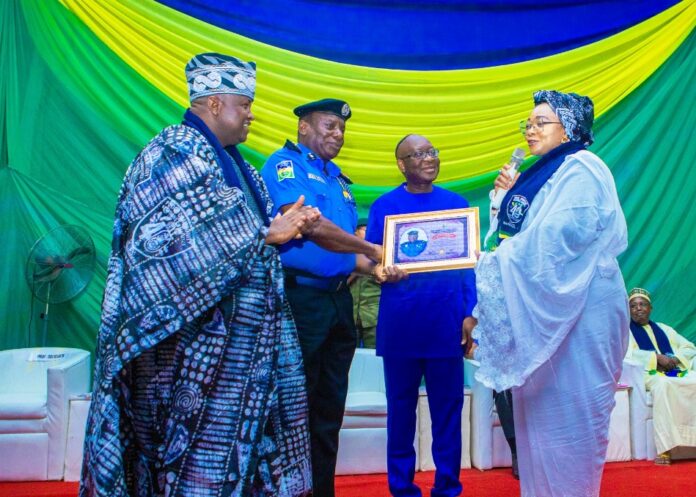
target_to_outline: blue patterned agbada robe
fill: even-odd
[[[183,125],[166,128],[148,144],[128,169],[118,201],[98,342],[93,399],[88,420],[80,496],[136,497],[155,496],[306,496],[311,486],[306,398],[300,348],[283,291],[283,277],[277,250],[265,244],[267,229],[258,214],[248,207],[243,192],[226,184],[213,149],[198,130]],[[260,177],[253,170],[253,175],[270,214],[272,205]]]

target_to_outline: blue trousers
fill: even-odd
[[[416,429],[416,411],[421,380],[425,376],[432,426],[432,454],[436,469],[434,486],[431,492],[431,497],[455,497],[461,494],[462,486],[459,480],[462,445],[461,440],[461,414],[464,396],[463,362],[461,357],[445,358],[417,358],[383,357],[384,364],[387,405],[387,464],[389,488],[393,497],[421,497],[421,491],[413,482],[415,470],[416,455],[413,445]]]

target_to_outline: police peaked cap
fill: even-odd
[[[315,101],[298,106],[293,111],[295,115],[301,118],[313,112],[323,112],[333,114],[341,118],[345,121],[349,119],[352,115],[350,107],[347,102],[337,99],[328,98],[316,101]]]

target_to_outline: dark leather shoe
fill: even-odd
[[[519,472],[518,467],[517,458],[516,454],[512,454],[512,473],[514,478],[519,480]]]

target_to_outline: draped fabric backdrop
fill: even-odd
[[[5,0],[0,3],[0,251],[0,349],[35,345],[39,339],[41,303],[33,302],[24,277],[24,264],[34,240],[60,224],[78,224],[89,230],[98,250],[97,274],[86,291],[75,300],[52,307],[48,343],[93,349],[98,325],[115,201],[124,171],[135,155],[162,127],[179,121],[188,101],[182,67],[193,54],[209,50],[229,53],[258,63],[256,120],[242,153],[256,166],[297,132],[293,107],[308,100],[330,96],[348,100],[354,112],[338,162],[352,179],[362,213],[376,197],[401,182],[393,155],[394,144],[408,132],[425,134],[441,151],[440,185],[460,193],[482,209],[482,230],[487,229],[487,194],[498,169],[524,141],[516,124],[531,111],[533,90],[555,89],[591,95],[596,107],[595,144],[591,147],[613,170],[629,226],[629,249],[620,260],[627,286],[643,286],[654,292],[654,318],[669,323],[692,340],[696,339],[696,276],[693,244],[695,181],[690,177],[696,155],[696,35],[696,0],[587,0],[513,0],[465,2],[450,0],[253,1],[249,0]]]

